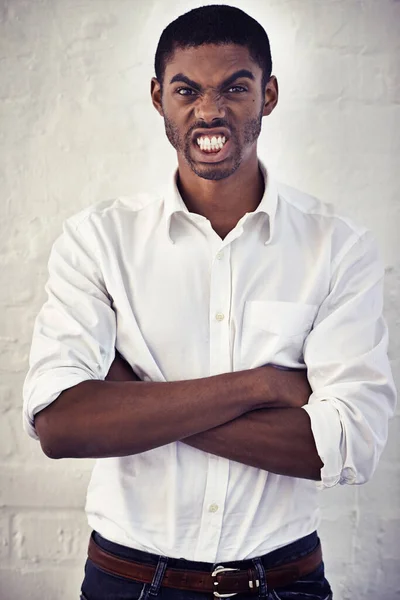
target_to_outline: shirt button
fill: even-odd
[[[222,313],[216,313],[215,317],[217,321],[222,321],[224,318],[224,314]]]
[[[209,508],[208,509],[210,513],[216,513],[218,511],[219,507],[217,504],[213,503],[209,506]]]
[[[216,259],[219,260],[221,260],[223,257],[223,252],[218,252],[216,255]]]

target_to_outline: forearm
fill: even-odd
[[[320,471],[323,465],[317,453],[308,415],[302,408],[272,408],[257,410],[246,414],[228,423],[185,439],[185,443],[201,450],[245,464],[278,474],[316,480],[320,480]]]
[[[35,424],[43,449],[47,455],[55,458],[68,457],[105,457],[129,455],[143,452],[219,426],[267,403],[268,393],[264,370],[260,368],[252,370],[187,381],[159,383],[131,381],[85,381],[63,392],[56,401],[35,416]]]

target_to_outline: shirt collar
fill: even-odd
[[[265,228],[266,234],[264,243],[268,244],[272,236],[278,198],[276,182],[267,171],[265,165],[260,161],[258,162],[266,184],[263,196],[257,208],[253,213],[249,213],[249,215],[262,214],[266,217],[268,227]],[[178,168],[174,172],[169,185],[164,196],[164,212],[167,231],[170,241],[176,243],[171,234],[171,227],[173,219],[177,214],[182,213],[189,215],[193,218],[204,218],[193,213],[189,213],[188,209],[183,200],[178,189],[177,184]]]

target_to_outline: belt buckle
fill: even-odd
[[[222,566],[218,566],[211,574],[211,576],[215,579],[218,574],[229,571],[238,571],[241,569],[235,568],[226,568]],[[225,594],[220,594],[216,591],[213,591],[213,595],[218,598],[228,598],[237,595],[237,593]],[[214,586],[218,586],[218,582],[216,579],[214,582]]]

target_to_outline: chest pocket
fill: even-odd
[[[312,327],[317,311],[318,306],[309,304],[277,301],[249,301],[245,303],[242,328],[241,353],[242,368],[253,368],[268,363],[272,363],[290,367],[300,367],[304,365],[303,356],[303,348],[304,342]]]

